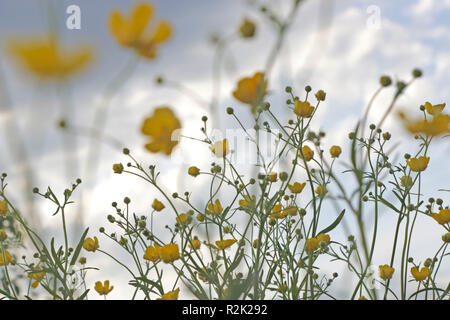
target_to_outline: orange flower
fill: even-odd
[[[413,158],[409,159],[406,161],[411,170],[411,171],[418,172],[424,171],[427,168],[430,158],[431,157],[421,156],[417,158]]]
[[[154,9],[151,5],[144,3],[139,3],[134,7],[130,17],[124,17],[121,12],[114,10],[111,14],[109,22],[109,28],[114,37],[119,44],[125,47],[133,49],[141,56],[148,59],[154,59],[157,55],[157,50],[160,45],[168,40],[172,33],[172,26],[166,21],[162,21],[152,28],[151,32],[146,32],[146,30],[151,21]]]
[[[170,155],[173,149],[178,143],[178,137],[174,135],[181,126],[180,122],[178,119],[170,108],[164,106],[155,109],[153,115],[145,120],[140,131],[151,138],[151,142],[145,145],[146,149],[153,153],[163,152],[166,155]]]
[[[244,78],[240,80],[237,85],[237,89],[233,92],[233,96],[242,103],[249,104],[251,107],[252,114],[256,111],[256,107],[261,103],[264,97],[267,93],[267,81],[264,79],[265,75],[261,72],[257,72],[251,77]]]
[[[294,113],[300,117],[306,118],[310,118],[311,117],[313,113],[315,108],[311,106],[309,102],[307,101],[305,101],[295,100],[294,105]]]

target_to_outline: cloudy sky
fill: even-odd
[[[414,68],[422,69],[425,76],[415,82],[399,100],[397,106],[418,116],[418,106],[427,101],[437,104],[448,101],[450,77],[450,0],[400,0],[396,1],[354,0],[305,0],[291,28],[269,79],[270,94],[268,98],[274,112],[285,122],[289,118],[284,87],[290,84],[299,95],[306,84],[327,91],[327,98],[312,124],[313,129],[326,131],[325,149],[334,144],[341,145],[346,156],[350,150],[347,135],[363,112],[370,97],[378,87],[378,78],[385,73],[395,79],[408,81]],[[67,144],[56,127],[63,103],[70,103],[71,113],[70,124],[91,128],[94,109],[99,102],[104,88],[132,58],[133,53],[118,46],[109,33],[106,22],[113,7],[128,12],[135,2],[130,0],[68,0],[60,1],[53,7],[61,39],[69,49],[85,44],[95,47],[95,61],[89,68],[70,83],[70,95],[61,97],[60,90],[51,85],[34,81],[21,71],[4,49],[8,40],[23,37],[45,35],[48,29],[49,6],[47,1],[3,0],[0,4],[0,82],[9,94],[0,98],[0,125],[3,129],[0,138],[0,171],[9,173],[9,191],[18,202],[24,201],[24,170],[8,146],[9,139],[17,133],[10,130],[12,121],[17,121],[31,160],[35,185],[43,189],[48,185],[61,192],[76,177],[81,176],[85,182],[81,187],[84,196],[83,221],[95,230],[105,222],[112,201],[120,201],[125,195],[132,198],[134,210],[140,214],[149,213],[154,190],[134,177],[113,175],[111,163],[127,160],[110,145],[102,145],[96,178],[84,176],[89,139],[80,135],[70,140],[69,161],[78,169],[67,176],[64,165],[67,159]],[[175,29],[172,39],[161,47],[157,60],[140,62],[132,77],[117,90],[111,103],[105,132],[132,150],[134,156],[144,164],[157,164],[166,190],[184,192],[187,184],[193,193],[207,187],[207,181],[193,181],[178,174],[193,164],[207,170],[212,159],[206,146],[195,141],[183,139],[172,158],[147,153],[143,147],[147,140],[139,132],[142,121],[156,106],[171,105],[182,122],[184,135],[200,137],[201,115],[211,115],[199,100],[209,102],[213,91],[212,78],[215,49],[211,41],[212,35],[228,36],[234,33],[243,18],[247,17],[255,21],[258,27],[255,39],[232,41],[225,53],[221,69],[222,77],[219,101],[220,129],[234,129],[239,126],[225,115],[225,108],[231,105],[247,127],[252,127],[250,114],[247,107],[234,100],[231,94],[238,79],[263,69],[275,39],[275,33],[258,9],[264,3],[281,17],[288,15],[292,1],[222,0],[200,1],[153,0],[157,16],[169,20]],[[424,180],[424,197],[441,197],[448,204],[449,194],[437,189],[449,189],[448,142],[439,138],[431,147],[432,158]],[[426,217],[418,217],[421,232],[414,240],[416,260],[423,261],[433,253],[429,251],[430,242],[437,248],[443,229]],[[396,154],[400,157],[406,152],[414,153],[418,145],[404,132],[395,116],[386,121],[384,128],[392,133],[394,142],[401,142]],[[375,258],[375,264],[385,264],[390,251],[390,243],[396,217],[383,213],[383,236]],[[126,297],[129,292],[126,279],[117,276],[115,270],[103,259],[91,258],[102,267],[102,276],[111,278],[121,289],[111,292],[111,298]],[[50,205],[38,199],[32,218],[44,231],[56,228]],[[379,121],[394,92],[392,88],[384,91],[375,102],[368,123]],[[72,3],[81,7],[81,30],[69,30],[65,27],[66,9]],[[195,99],[185,92],[155,85],[158,76],[180,84],[195,94]],[[104,248],[115,249],[104,238]],[[448,281],[450,274],[448,269],[442,271]],[[196,201],[203,206],[201,194]]]

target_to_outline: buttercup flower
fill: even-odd
[[[278,174],[275,172],[270,172],[268,176],[269,177],[269,181],[272,182],[276,182],[278,177]]]
[[[238,81],[237,88],[233,93],[233,96],[242,103],[249,104],[251,107],[252,114],[256,111],[256,107],[261,103],[264,97],[267,93],[267,81],[264,79],[265,75],[261,72],[256,72],[252,77],[244,78]]]
[[[7,239],[7,235],[5,231],[2,229],[0,229],[0,242],[5,240]]]
[[[278,204],[274,205],[271,212],[272,212],[269,217],[269,219],[273,220],[274,219],[283,219],[287,216],[288,212],[284,210],[283,212],[282,207],[282,205],[281,204]]]
[[[416,281],[422,281],[426,279],[431,273],[431,271],[430,269],[426,267],[422,267],[420,271],[419,272],[418,268],[415,266],[410,269],[411,273]]]
[[[121,174],[123,172],[124,168],[122,164],[120,163],[116,164],[115,165],[114,163],[113,168],[114,173],[119,174]]]
[[[313,106],[312,107],[308,101],[305,101],[295,100],[294,105],[294,112],[297,116],[305,118],[309,118],[311,117],[313,113],[315,108]]]
[[[181,225],[188,225],[191,221],[191,219],[189,215],[185,213],[182,213],[178,215],[180,216],[176,218],[176,221]]]
[[[171,263],[180,258],[179,248],[177,244],[168,244],[166,245],[165,245],[159,249],[159,253],[161,260],[165,263]]]
[[[314,155],[314,151],[313,151],[306,145],[302,147],[301,152],[303,155],[306,161],[309,161],[313,159]]]
[[[6,200],[2,200],[4,201],[0,201],[0,217],[1,215],[4,219],[5,218],[7,213],[9,212],[8,208],[8,204]]]
[[[166,155],[170,155],[174,147],[178,144],[178,140],[175,136],[176,131],[181,128],[180,122],[171,109],[168,107],[163,106],[155,109],[153,115],[145,120],[140,131],[151,138],[151,142],[145,145],[146,149],[153,153],[163,152]]]
[[[93,60],[93,50],[88,47],[83,47],[76,49],[63,49],[57,39],[53,37],[28,40],[14,41],[9,42],[9,50],[14,57],[20,62],[29,73],[41,79],[50,80],[62,80],[73,75],[87,66]]]
[[[11,255],[8,250],[3,250],[3,255],[1,251],[0,252],[0,266],[9,265],[11,263],[13,263],[13,259]]]
[[[113,290],[114,286],[110,286],[109,280],[106,280],[102,285],[102,282],[98,281],[95,284],[95,289],[99,294],[100,295],[104,295],[106,296],[108,294]]]
[[[114,10],[111,14],[109,22],[109,28],[117,42],[122,46],[133,49],[141,56],[148,59],[152,59],[156,58],[158,49],[160,45],[168,40],[172,33],[172,28],[169,22],[163,20],[156,25],[153,24],[148,33],[146,30],[150,24],[154,9],[150,4],[140,3],[134,7],[130,16],[125,18],[120,11]]]
[[[328,244],[330,243],[330,236],[327,234],[320,233],[320,234],[316,236],[316,237],[319,242],[320,244],[320,242],[324,242]]]
[[[238,241],[234,239],[226,239],[228,240],[223,240],[217,241],[215,242],[217,247],[219,250],[223,250],[228,248]]]
[[[221,214],[223,211],[223,209],[219,200],[220,199],[216,199],[214,203],[209,203],[207,207],[206,213],[209,214],[213,215],[217,214]]]
[[[340,155],[342,151],[340,147],[338,146],[332,146],[330,149],[330,153],[332,158],[338,158]]]
[[[178,297],[180,289],[178,287],[176,290],[167,292],[168,293],[163,294],[161,298],[157,298],[156,300],[178,300]]]
[[[189,246],[189,247],[194,249],[197,250],[201,247],[201,243],[200,240],[196,239],[194,239],[190,242],[192,242],[192,247],[190,243]]]
[[[32,288],[36,288],[39,284],[45,277],[45,272],[41,271],[41,269],[38,265],[35,270],[32,270],[32,272],[28,273],[28,278],[29,278],[35,281],[32,282]]]
[[[320,198],[323,198],[328,192],[327,188],[325,187],[327,186],[322,186],[320,185],[316,187],[315,192]]]
[[[160,258],[160,251],[159,251],[161,247],[156,243],[155,242],[154,246],[148,246],[143,257],[144,259],[149,261],[154,262],[158,261]]]
[[[194,166],[190,166],[188,170],[188,174],[194,177],[198,176],[200,173],[200,169]]]
[[[162,211],[165,207],[165,205],[157,199],[155,198],[152,204],[152,208],[156,211]]]
[[[450,223],[450,209],[443,209],[438,213],[432,213],[431,216],[434,219],[440,224],[443,225],[449,223]]]
[[[256,26],[254,22],[248,19],[244,19],[244,20],[240,26],[239,29],[240,35],[244,38],[250,38],[254,36],[256,28]]]
[[[90,238],[86,238],[83,244],[83,248],[87,251],[94,252],[99,248],[99,242],[97,237],[95,236],[94,235],[94,239]]]
[[[447,114],[435,112],[434,110],[435,114],[431,119],[419,120],[409,120],[401,111],[400,116],[403,120],[405,126],[408,131],[413,134],[423,134],[427,136],[437,136],[450,133],[450,116]]]
[[[427,168],[430,158],[431,157],[421,156],[417,158],[413,158],[406,160],[406,161],[411,170],[415,172],[419,172],[423,171]]]
[[[445,103],[434,105],[433,105],[429,102],[425,102],[425,108],[428,114],[433,115],[433,116],[441,113],[445,107],[446,105]]]
[[[224,140],[216,142],[211,146],[209,147],[212,152],[218,157],[224,157],[229,152],[227,139],[224,139]]]
[[[385,280],[391,279],[395,270],[395,269],[386,264],[384,265],[380,265],[379,268],[379,274],[382,279]]]
[[[256,198],[253,194],[251,197],[247,195],[244,195],[244,199],[240,200],[239,201],[239,205],[244,208],[254,207],[256,204]]]
[[[412,187],[413,183],[413,179],[409,176],[402,176],[401,179],[400,183],[402,187],[408,188]]]
[[[308,251],[313,251],[317,250],[319,245],[319,241],[316,237],[312,237],[307,239],[305,245],[305,249]]]
[[[305,186],[306,186],[306,182],[302,183],[297,182],[293,182],[295,183],[291,185],[288,184],[288,187],[291,192],[296,194],[301,193]]]

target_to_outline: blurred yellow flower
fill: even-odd
[[[332,158],[338,158],[340,155],[342,151],[340,147],[338,146],[332,146],[330,149],[330,153]]]
[[[328,192],[327,188],[325,187],[327,186],[322,186],[320,185],[316,187],[315,192],[320,198],[323,198]]]
[[[2,229],[0,229],[0,242],[5,240],[7,239],[7,235],[5,231]]]
[[[265,79],[265,75],[261,72],[257,72],[251,77],[244,78],[238,81],[237,88],[233,92],[233,96],[242,103],[249,104],[251,107],[252,114],[256,111],[256,107],[261,104],[264,97],[267,93],[267,82]]]
[[[255,207],[256,205],[256,198],[253,194],[251,197],[247,195],[244,195],[244,199],[240,200],[239,201],[239,205],[244,208]]]
[[[244,38],[252,38],[254,35],[256,30],[256,26],[254,22],[248,19],[244,19],[239,28],[240,35]]]
[[[416,281],[422,281],[426,279],[431,273],[431,271],[430,269],[426,267],[422,267],[420,271],[419,272],[418,268],[415,266],[410,269],[411,273]]]
[[[430,158],[431,157],[421,156],[417,158],[413,158],[406,160],[406,161],[411,170],[411,171],[418,172],[424,171],[427,168]]]
[[[199,222],[203,222],[205,219],[204,215],[203,215],[199,213],[196,217],[196,218]]]
[[[4,250],[2,251],[4,252],[0,251],[0,266],[9,265],[7,264],[13,263],[13,259],[11,255],[8,250]]]
[[[411,176],[402,176],[401,179],[400,183],[402,187],[409,188],[413,186],[413,178],[412,180]]]
[[[287,216],[289,212],[285,210],[283,211],[282,205],[281,204],[277,204],[275,205],[274,205],[271,211],[272,212],[269,217],[269,219],[273,220],[274,219],[283,219]]]
[[[222,141],[218,141],[213,144],[213,145],[209,147],[211,151],[212,152],[213,152],[215,156],[219,157],[223,157],[228,154],[229,151],[227,139],[223,139]]]
[[[99,242],[97,237],[95,236],[94,235],[94,239],[90,238],[86,238],[83,244],[83,248],[87,251],[94,252],[99,248]]]
[[[319,241],[316,237],[312,237],[307,239],[305,245],[305,249],[308,251],[313,251],[317,250],[319,245]]]
[[[290,185],[288,183],[288,187],[291,192],[296,194],[301,193],[305,186],[306,186],[306,182],[304,183],[294,182],[294,184]]]
[[[431,216],[434,219],[440,224],[443,225],[449,223],[450,223],[450,209],[441,209],[439,213],[432,213]]]
[[[150,117],[145,119],[141,129],[141,132],[151,138],[151,142],[145,145],[146,149],[153,153],[163,152],[166,155],[170,155],[173,149],[178,143],[178,138],[174,133],[181,128],[180,122],[171,109],[168,107],[163,106],[155,109],[153,115]]]
[[[414,120],[408,119],[401,111],[400,116],[403,120],[405,126],[408,131],[413,134],[423,134],[427,136],[438,136],[444,134],[450,133],[450,115],[434,111],[434,115],[431,119],[419,120]]]
[[[234,239],[226,239],[228,240],[223,240],[217,241],[215,242],[217,246],[218,250],[223,250],[228,248],[238,241]]]
[[[209,214],[213,215],[217,214],[221,214],[223,211],[223,209],[219,200],[220,199],[216,199],[214,203],[209,203],[207,206],[207,208],[206,213]]]
[[[196,239],[194,239],[190,242],[192,242],[192,247],[190,243],[189,246],[189,247],[194,249],[197,250],[201,247],[201,243],[200,240]]]
[[[200,173],[200,169],[194,166],[190,166],[188,170],[188,174],[194,177],[198,176]]]
[[[83,47],[75,49],[67,49],[63,48],[56,38],[50,37],[49,38],[25,40],[14,40],[10,41],[8,48],[15,59],[31,74],[41,79],[52,80],[62,80],[73,75],[87,66],[93,59],[94,54],[92,49],[88,47]]]
[[[39,266],[35,268],[36,269],[31,271],[33,272],[28,273],[28,278],[29,278],[35,281],[32,282],[32,288],[36,288],[39,284],[45,277],[45,272],[41,271],[42,270]]]
[[[154,246],[148,246],[143,257],[144,259],[149,261],[154,262],[158,261],[160,258],[159,252],[160,246],[156,243],[155,242]]]
[[[320,234],[316,236],[316,237],[319,242],[319,243],[323,241],[324,242],[328,244],[330,243],[330,236],[328,234],[320,233]]]
[[[379,274],[382,279],[385,280],[391,279],[394,273],[395,269],[386,264],[384,265],[380,265],[379,268]]]
[[[9,212],[8,208],[8,204],[6,200],[2,200],[4,201],[0,201],[0,217],[1,215],[4,219],[5,218],[7,213]]]
[[[157,199],[155,198],[152,204],[152,208],[156,211],[160,212],[161,211],[165,208],[165,205]]]
[[[177,244],[169,244],[165,245],[159,249],[159,253],[161,260],[165,263],[171,263],[180,258],[179,248]]]
[[[123,163],[116,163],[118,164],[113,164],[113,169],[114,173],[119,174],[121,174],[123,172],[124,168],[125,167],[121,164]]]
[[[172,28],[169,22],[163,20],[156,25],[151,26],[150,32],[145,31],[150,24],[153,15],[154,9],[152,5],[145,3],[138,3],[133,9],[129,17],[125,17],[122,13],[117,10],[112,11],[109,21],[109,28],[115,39],[122,46],[133,49],[141,56],[148,59],[156,59],[158,47],[169,39],[172,33]]]
[[[270,172],[268,176],[269,177],[269,181],[272,182],[276,182],[278,177],[278,174],[275,172]]]
[[[314,155],[314,151],[312,151],[307,145],[303,146],[301,150],[301,154],[303,154],[304,157],[306,161],[309,161],[313,159]],[[301,155],[299,156],[301,157]]]
[[[311,117],[313,113],[315,108],[313,106],[312,107],[308,101],[304,101],[296,100],[294,102],[294,112],[297,116],[305,118],[309,118]]]
[[[433,105],[429,102],[425,102],[425,108],[428,114],[432,115],[436,115],[442,112],[446,105],[445,103],[434,105]]]
[[[102,285],[102,282],[98,281],[95,284],[95,289],[99,294],[100,295],[104,295],[106,296],[108,294],[113,290],[114,286],[110,286],[109,280],[106,280]]]
[[[188,225],[191,221],[191,220],[189,215],[185,213],[182,213],[178,215],[180,216],[176,218],[176,221],[181,225]]]
[[[180,289],[178,287],[176,290],[167,292],[168,293],[163,294],[161,298],[157,298],[156,300],[178,300],[178,297]]]

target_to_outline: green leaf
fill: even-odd
[[[343,217],[345,213],[345,209],[344,208],[337,218],[331,225],[317,233],[317,234],[330,232],[331,231],[339,224]]]
[[[79,300],[84,300],[84,299],[87,295],[90,290],[91,289],[87,289],[81,296],[76,299]]]
[[[82,235],[78,244],[75,250],[71,260],[70,263],[71,266],[75,264],[78,257],[82,248],[83,244],[85,240],[85,238],[88,232],[89,228],[86,228],[86,229]]]

